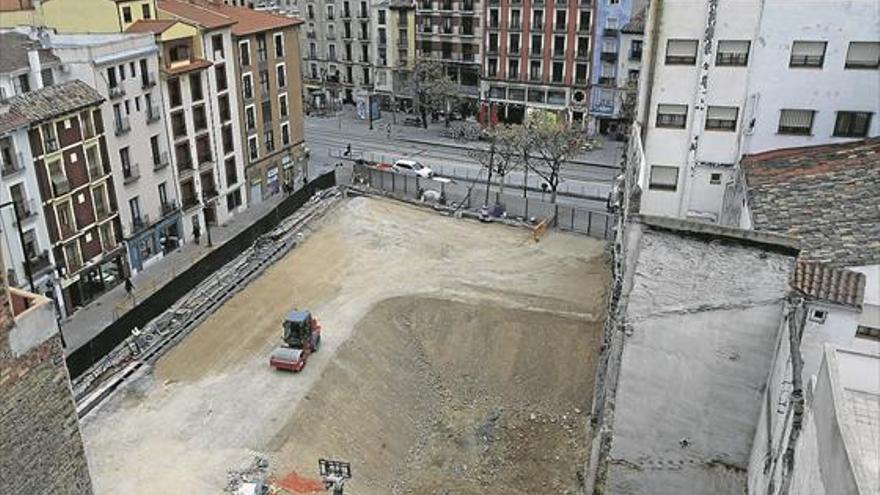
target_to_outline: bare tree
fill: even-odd
[[[422,120],[423,127],[427,128],[427,113],[445,110],[448,116],[450,106],[457,100],[457,85],[446,73],[442,64],[431,60],[420,60],[415,65],[408,81],[409,89]]]
[[[551,192],[551,204],[556,202],[557,192],[561,179],[561,172],[570,157],[580,149],[587,139],[583,130],[573,127],[568,123],[557,118],[554,114],[547,112],[538,112],[530,115],[528,122],[522,130],[524,136],[519,142],[519,150],[527,169],[533,171],[547,183]]]
[[[489,205],[490,190],[493,174],[499,178],[499,195],[503,194],[505,178],[509,173],[522,165],[521,154],[521,141],[524,135],[520,127],[504,126],[497,126],[488,130],[489,147],[485,149],[481,148],[472,149],[470,153],[472,157],[480,163],[482,167],[488,171],[486,183],[486,198],[485,203]]]

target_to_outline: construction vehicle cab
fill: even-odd
[[[317,351],[320,346],[321,334],[321,327],[317,320],[312,315],[310,311],[299,311],[295,310],[288,313],[282,325],[282,338],[284,346],[277,348],[270,357],[270,366],[279,369],[294,371],[302,371],[310,354]]]

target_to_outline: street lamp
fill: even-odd
[[[29,283],[30,290],[32,293],[36,293],[30,262],[26,251],[24,237],[18,208],[16,201],[10,201],[0,204],[0,209],[10,206],[13,206],[14,215],[24,260],[25,273]]]
[[[207,242],[207,247],[209,248],[213,247],[211,235],[211,229],[210,224],[208,221],[207,212],[207,208],[209,205],[209,200],[206,194],[204,192],[202,198],[204,205],[203,209],[202,209],[206,232]]]

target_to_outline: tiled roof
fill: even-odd
[[[1,135],[11,130],[25,126],[28,122],[27,118],[19,113],[10,111],[4,111],[0,110],[0,135]]]
[[[28,51],[39,46],[37,42],[32,40],[26,35],[21,33],[10,31],[11,32],[0,33],[0,73],[5,73],[12,72],[29,67],[28,56]],[[47,64],[60,61],[60,60],[47,49],[39,49],[40,63]]]
[[[202,59],[191,59],[190,63],[176,67],[169,68],[165,67],[162,68],[162,72],[169,76],[175,76],[186,73],[207,68],[213,65],[212,62]]]
[[[645,23],[646,9],[642,8],[641,10],[637,12],[631,17],[630,21],[623,26],[621,30],[623,33],[640,34],[644,34],[645,27]]]
[[[747,185],[748,203],[754,229],[788,235],[800,239],[801,259],[826,262],[839,267],[864,266],[880,263],[880,161],[880,137],[848,143],[779,150],[744,157],[742,165]]]
[[[95,105],[105,100],[96,90],[79,80],[73,80],[56,85],[46,87],[17,96],[11,99],[9,103],[9,114],[14,114],[18,116],[8,118],[23,119],[29,123],[35,124],[56,117],[68,114],[88,106]]]
[[[860,307],[863,301],[866,281],[865,275],[859,272],[833,267],[827,264],[818,262],[798,261],[796,267],[792,283],[793,288],[812,298],[844,305]]]
[[[175,24],[177,21],[161,19],[147,20],[142,19],[137,21],[128,27],[124,32],[131,33],[150,33],[159,34],[165,31]]]
[[[158,9],[172,15],[192,22],[206,29],[215,29],[232,25],[236,21],[216,11],[213,5],[207,5],[193,2],[178,0],[158,0],[157,5]]]

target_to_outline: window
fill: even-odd
[[[487,77],[497,77],[498,73],[498,59],[492,58],[487,60]]]
[[[227,204],[227,210],[232,211],[237,208],[241,206],[242,202],[241,193],[241,189],[237,189],[231,192],[226,196]]]
[[[242,88],[244,99],[253,99],[253,85],[252,74],[248,73],[242,76]]]
[[[260,82],[261,95],[268,96],[269,92],[269,74],[268,70],[261,70],[259,75],[260,79],[259,84]]]
[[[142,15],[143,19],[147,19],[147,20],[151,19],[151,8],[150,4],[143,4],[142,7]]]
[[[555,14],[555,30],[559,31],[566,29],[566,24],[567,20],[566,11],[564,10],[557,10]]]
[[[132,226],[135,229],[142,227],[142,219],[139,201],[139,197],[135,197],[129,200],[129,205],[131,214]]]
[[[630,45],[629,59],[636,61],[641,60],[643,47],[643,41],[639,40],[633,40]]]
[[[256,114],[255,107],[252,105],[245,108],[246,118],[246,127],[248,131],[256,130]]]
[[[212,36],[212,46],[213,54],[215,59],[221,59],[225,56],[224,52],[223,39],[221,34],[217,34]]]
[[[552,71],[552,78],[553,82],[559,83],[563,82],[564,66],[564,62],[553,62]]]
[[[287,86],[285,65],[281,64],[276,67],[276,83],[279,88],[284,88]]]
[[[509,47],[508,52],[511,54],[520,54],[520,34],[516,33],[509,34]]]
[[[196,133],[203,130],[207,129],[207,116],[204,105],[198,105],[193,107],[192,112],[194,125],[194,129]]]
[[[172,46],[169,50],[169,58],[172,63],[188,61],[189,59],[189,46],[185,45],[178,45]],[[120,75],[123,80],[124,78],[124,69]]]
[[[214,67],[216,83],[218,92],[221,91],[225,91],[228,87],[228,82],[225,68],[225,64],[218,64]]]
[[[718,66],[746,66],[748,62],[750,46],[750,41],[719,41],[718,46],[715,64]]]
[[[284,58],[284,42],[283,33],[275,33],[273,36],[274,47],[275,57],[278,58]]]
[[[231,125],[227,125],[223,127],[221,134],[221,138],[222,148],[224,155],[234,152],[234,145],[233,134]]]
[[[565,56],[565,36],[559,35],[554,37],[554,53],[553,51],[554,56]]]
[[[248,142],[249,156],[252,160],[258,159],[258,142],[256,136],[252,136],[248,138]]]
[[[236,164],[234,159],[236,158],[232,157],[225,160],[225,170],[226,180],[227,186],[231,186],[238,181]]]
[[[327,5],[327,17],[326,15],[327,20],[334,20],[335,17],[334,12],[334,5]]]
[[[586,36],[579,36],[577,40],[577,48],[576,57],[583,59],[588,59],[589,55],[590,38]]]
[[[186,137],[187,131],[184,111],[178,111],[171,114],[172,133],[174,138]]]
[[[508,59],[508,78],[513,79],[519,79],[519,60],[513,59]]]
[[[190,76],[190,90],[192,101],[200,101],[204,98],[201,78],[201,74],[196,73],[191,75]]]
[[[383,9],[379,9],[378,12],[378,25],[385,25],[386,23],[386,11]]]
[[[827,315],[827,311],[817,309],[813,309],[810,313],[810,320],[822,324],[825,322]]]
[[[866,137],[869,131],[872,113],[868,112],[860,112],[838,111],[833,135],[837,137]]]
[[[649,189],[654,190],[659,190],[674,191],[677,189],[678,175],[678,167],[653,165],[651,168],[650,177]]]
[[[510,22],[509,29],[514,29],[518,30],[521,26],[521,12],[517,9],[513,9],[510,13]]]
[[[821,68],[824,63],[824,57],[827,43],[823,41],[793,41],[789,67],[814,68]]]
[[[706,113],[705,129],[710,130],[735,131],[736,127],[736,123],[738,114],[738,107],[709,106]]]
[[[53,73],[51,68],[41,70],[41,77],[43,85],[47,87],[54,85],[54,78]]]
[[[290,146],[290,141],[289,124],[285,123],[281,125],[281,138],[282,146]]]
[[[543,30],[543,18],[544,10],[533,10],[533,17],[531,29],[538,30]]]
[[[588,72],[588,65],[583,63],[577,63],[575,71],[575,82],[581,84],[586,83]]]
[[[221,122],[226,122],[231,120],[231,113],[228,95],[225,94],[218,97],[218,104],[219,114]]]
[[[847,53],[845,67],[847,69],[875,69],[880,67],[880,42],[850,42]]]
[[[538,34],[532,35],[531,44],[531,54],[539,56],[542,54],[542,43],[543,35]]]
[[[249,66],[251,63],[249,44],[249,41],[242,41],[239,45],[240,57],[240,61],[242,66]]]
[[[780,115],[778,130],[779,135],[780,134],[810,135],[812,128],[814,114],[814,110],[788,109],[782,109]]]
[[[713,185],[720,185],[721,183],[722,174],[720,173],[710,173],[709,183]]]
[[[122,11],[123,21],[126,23],[131,23],[132,21],[132,15],[131,8],[127,6],[123,7],[122,6]]]
[[[536,81],[541,80],[541,61],[537,60],[530,61],[530,66],[529,75],[530,79]]]
[[[265,34],[260,34],[256,35],[257,45],[257,57],[259,62],[265,62],[267,59],[267,44]]]
[[[267,99],[262,102],[261,107],[261,112],[263,119],[265,129],[266,128],[270,128],[272,119],[272,108],[271,101]]]
[[[666,54],[666,65],[695,65],[698,46],[698,40],[668,40]]]
[[[314,5],[310,4],[308,5],[307,6],[307,15],[308,19],[313,20],[315,19],[315,16]]]
[[[288,117],[288,99],[286,94],[280,94],[279,97],[279,111],[280,117],[284,118]]]
[[[675,128],[685,128],[686,124],[686,118],[688,109],[687,105],[679,105],[659,104],[657,110],[656,127]]]
[[[169,79],[167,82],[170,104],[172,108],[182,105],[182,98],[179,79]]]
[[[578,29],[581,31],[589,31],[591,18],[591,10],[581,9],[579,13],[579,22]]]

